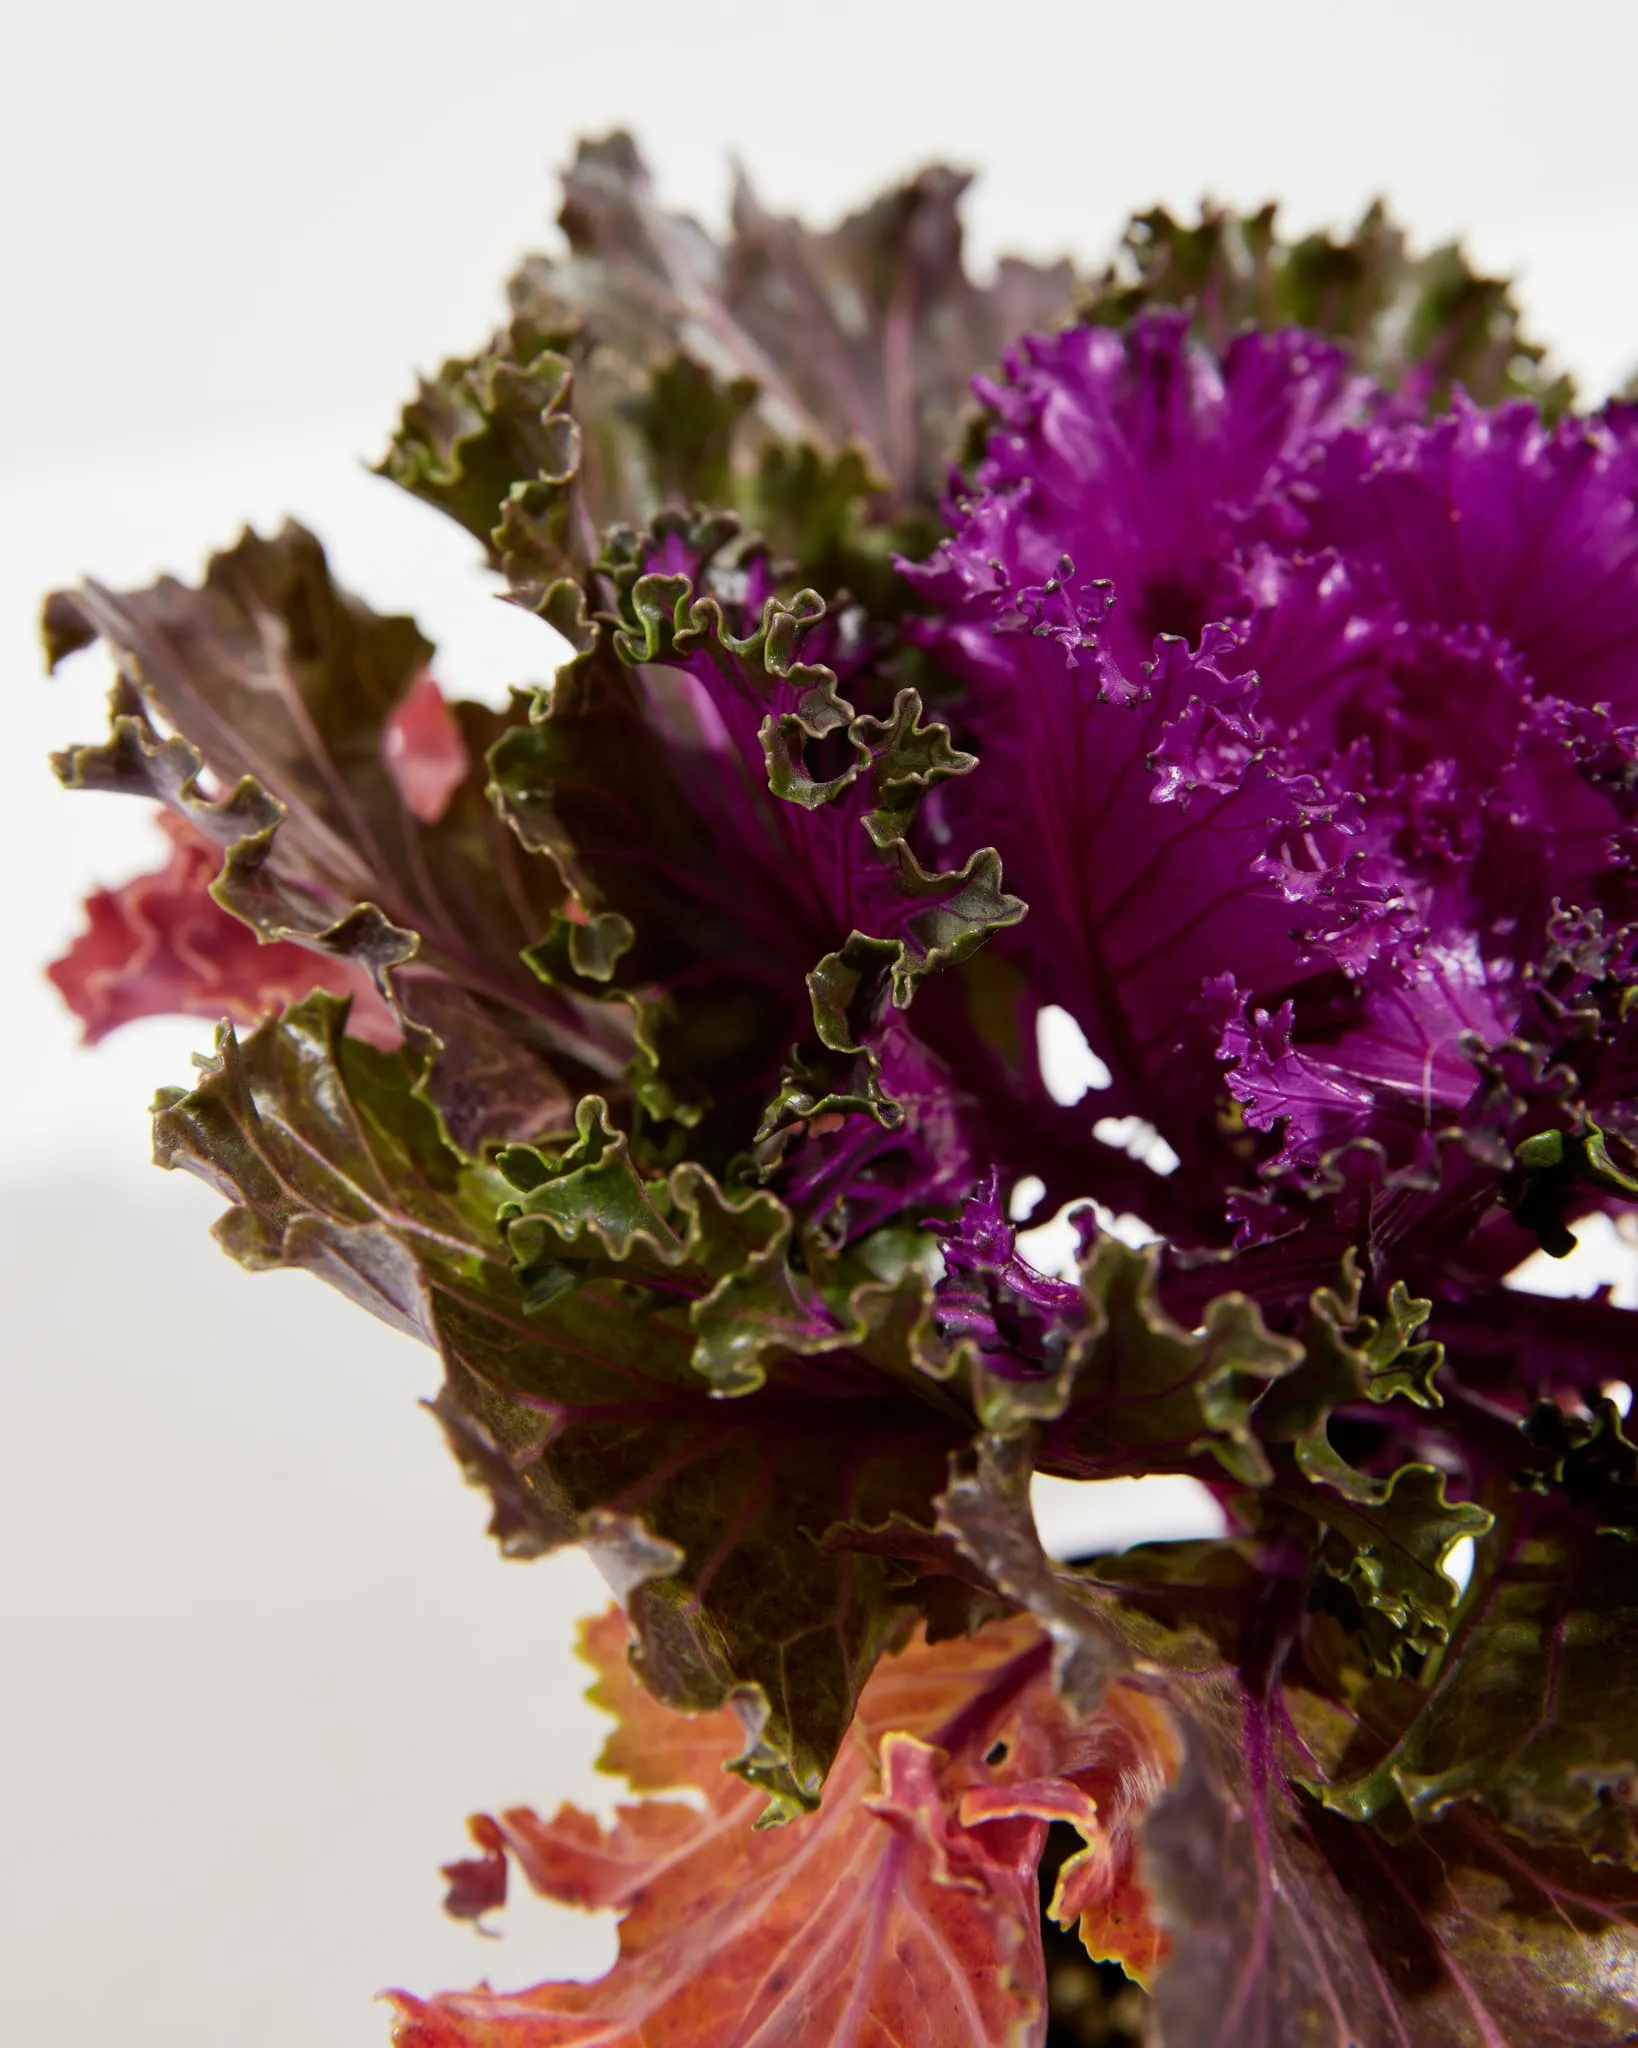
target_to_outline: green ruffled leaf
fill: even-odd
[[[1378,1317],[1363,1313],[1357,1270],[1345,1263],[1340,1287],[1316,1289],[1298,1334],[1271,1332],[1256,1301],[1232,1291],[1199,1304],[1191,1329],[1166,1312],[1159,1285],[1167,1254],[1094,1233],[1080,1264],[1077,1286],[1044,1281],[1014,1260],[1012,1235],[993,1204],[975,1203],[945,1243],[960,1283],[937,1302],[938,1317],[962,1334],[926,1366],[962,1386],[974,1417],[998,1437],[1029,1437],[1035,1464],[1051,1475],[1084,1480],[1169,1471],[1239,1485],[1233,1511],[1265,1540],[1294,1549],[1331,1604],[1354,1604],[1354,1622],[1378,1669],[1391,1674],[1419,1664],[1448,1640],[1458,1595],[1444,1564],[1459,1541],[1484,1535],[1492,1519],[1483,1503],[1453,1497],[1444,1472],[1384,1449],[1364,1467],[1349,1462],[1332,1440],[1333,1425],[1393,1445],[1374,1413],[1397,1403],[1437,1412],[1441,1347],[1418,1338],[1430,1305],[1391,1285]]]
[[[1330,1433],[1331,1417],[1403,1399],[1427,1411],[1443,1405],[1434,1379],[1444,1361],[1441,1345],[1417,1338],[1433,1307],[1395,1282],[1388,1288],[1380,1317],[1362,1314],[1360,1277],[1350,1254],[1338,1289],[1316,1289],[1304,1327],[1301,1365],[1271,1389],[1255,1414],[1258,1432],[1276,1459],[1274,1481],[1257,1511],[1271,1524],[1295,1528],[1316,1545],[1319,1567],[1347,1585],[1360,1606],[1360,1629],[1380,1670],[1398,1673],[1407,1652],[1420,1659],[1447,1642],[1459,1592],[1444,1566],[1457,1543],[1484,1535],[1492,1516],[1478,1502],[1449,1499],[1445,1475],[1426,1463],[1409,1462],[1381,1475],[1362,1473],[1337,1450]]]
[[[1104,1478],[1139,1472],[1194,1469],[1206,1460],[1247,1486],[1264,1486],[1273,1476],[1254,1418],[1273,1389],[1305,1364],[1302,1345],[1269,1331],[1254,1300],[1228,1292],[1211,1301],[1198,1328],[1185,1330],[1164,1311],[1157,1294],[1158,1254],[1154,1247],[1136,1251],[1113,1237],[1098,1236],[1081,1268],[1080,1284],[1086,1317],[1085,1330],[1072,1341],[1061,1369],[1058,1411],[1041,1447],[1043,1468],[1076,1478]]]
[[[932,167],[826,233],[766,214],[741,179],[728,242],[719,246],[690,219],[663,211],[629,136],[583,143],[564,184],[565,257],[528,257],[510,283],[510,323],[476,356],[449,360],[406,410],[381,471],[454,516],[539,594],[555,575],[588,568],[606,527],[647,525],[664,506],[730,506],[796,565],[801,579],[880,601],[891,599],[893,548],[923,549],[968,410],[970,382],[1019,331],[1053,325],[1067,315],[1074,278],[1066,264],[1043,268],[1004,259],[993,285],[978,287],[963,270],[958,209],[966,178]]]
[[[811,1078],[820,1047],[843,1055],[835,1077],[786,1089],[761,1129],[815,1114],[820,1101],[879,1104],[873,1060],[859,1041],[887,1002],[904,1006],[926,974],[963,959],[1023,907],[1002,891],[998,858],[983,848],[948,873],[928,870],[910,841],[926,793],[973,766],[909,691],[899,691],[886,718],[857,714],[829,665],[799,658],[810,638],[823,646],[837,630],[814,592],[767,599],[737,633],[727,592],[760,558],[739,555],[731,522],[666,518],[651,535],[622,537],[593,582],[608,608],[578,624],[578,652],[525,726],[507,732],[490,755],[497,801],[526,847],[551,853],[575,897],[527,959],[544,980],[586,996],[621,999],[636,1015],[639,1053],[633,1084],[650,1115],[695,1124],[694,1151],[719,1167],[748,1142],[779,1081],[778,1057],[816,1032],[801,1072]],[[647,572],[644,561],[684,558],[691,574]]]
[[[564,1127],[576,1085],[617,1075],[630,1053],[621,1018],[542,987],[521,963],[520,950],[547,929],[565,895],[552,863],[527,856],[486,798],[483,756],[509,720],[474,703],[452,707],[469,768],[432,824],[411,811],[385,755],[386,726],[433,652],[408,619],[381,617],[334,585],[320,543],[293,524],[269,541],[248,532],[234,549],[213,557],[197,590],[167,578],[147,590],[118,594],[94,584],[49,599],[44,624],[53,661],[102,637],[118,662],[109,741],[59,754],[56,771],[67,786],[133,793],[168,806],[224,852],[214,897],[266,940],[293,940],[365,967],[416,1042],[435,1054],[426,1086],[462,1147]]]
[[[499,1164],[518,1192],[498,1212],[509,1252],[531,1306],[544,1305],[565,1289],[603,1275],[631,1287],[651,1286],[688,1301],[688,1322],[697,1333],[692,1366],[713,1391],[724,1396],[759,1391],[780,1359],[856,1350],[888,1316],[895,1289],[869,1280],[837,1309],[791,1264],[792,1217],[770,1193],[728,1197],[704,1170],[689,1161],[654,1181],[644,1181],[631,1160],[626,1137],[612,1127],[602,1100],[588,1096],[577,1107],[577,1143],[556,1160],[523,1146],[502,1153]]]
[[[1457,1543],[1482,1537],[1491,1525],[1491,1513],[1476,1502],[1448,1499],[1446,1476],[1429,1465],[1410,1462],[1381,1480],[1361,1475],[1325,1443],[1302,1460],[1303,1476],[1314,1484],[1301,1491],[1289,1485],[1279,1490],[1279,1500],[1317,1523],[1324,1532],[1318,1555],[1323,1568],[1350,1588],[1363,1610],[1362,1631],[1381,1670],[1399,1671],[1406,1650],[1424,1657],[1448,1640],[1458,1600],[1458,1587],[1444,1567]]]
[[[1371,1819],[1394,1839],[1462,1803],[1479,1800],[1504,1827],[1537,1843],[1578,1849],[1594,1858],[1638,1867],[1638,1703],[1621,1677],[1638,1659],[1638,1456],[1614,1408],[1606,1404],[1592,1424],[1573,1423],[1548,1404],[1533,1418],[1534,1466],[1506,1503],[1498,1499],[1495,1527],[1480,1545],[1459,1628],[1425,1700],[1398,1740],[1369,1769],[1326,1789],[1327,1801],[1352,1819]]]
[[[1147,307],[1190,305],[1210,345],[1220,351],[1242,329],[1299,325],[1349,345],[1362,369],[1391,388],[1403,388],[1442,408],[1458,383],[1479,405],[1528,397],[1551,418],[1570,408],[1574,383],[1547,362],[1545,348],[1523,336],[1510,282],[1476,273],[1457,244],[1411,257],[1402,231],[1376,201],[1344,241],[1320,231],[1288,242],[1278,234],[1273,204],[1247,216],[1207,204],[1195,225],[1177,220],[1164,207],[1133,217],[1116,258],[1081,302],[1081,316],[1098,324],[1124,326]]]
[[[924,1280],[865,1277],[839,1311],[803,1292],[780,1255],[790,1224],[770,1195],[731,1200],[695,1167],[645,1190],[599,1106],[582,1107],[578,1143],[557,1163],[509,1152],[511,1180],[452,1151],[417,1091],[413,1056],[383,1054],[344,1035],[345,1004],[317,995],[240,1040],[225,1031],[198,1087],[161,1098],[155,1125],[159,1163],[193,1170],[234,1202],[216,1234],[248,1267],[303,1267],[442,1353],[448,1380],[436,1406],[460,1458],[496,1501],[495,1533],[518,1555],[586,1541],[629,1605],[643,1679],[664,1701],[693,1711],[733,1703],[748,1733],[739,1768],[784,1815],[813,1805],[872,1663],[901,1625],[923,1563],[822,1541],[847,1526],[932,1530],[932,1501],[963,1428],[926,1405],[879,1368],[882,1349],[907,1342]],[[527,1285],[555,1256],[573,1267],[570,1285]],[[505,1210],[521,1276],[494,1219]]]
[[[1426,1410],[1443,1404],[1434,1381],[1444,1353],[1438,1342],[1417,1339],[1432,1310],[1431,1302],[1411,1296],[1401,1281],[1390,1283],[1379,1317],[1362,1313],[1362,1284],[1355,1250],[1346,1252],[1339,1287],[1315,1291],[1303,1331],[1303,1362],[1263,1404],[1258,1420],[1265,1437],[1306,1447],[1320,1442],[1328,1417],[1339,1408],[1363,1403],[1380,1404],[1401,1397]]]
[[[1100,1236],[1080,1272],[1088,1325],[1066,1347],[1053,1398],[1017,1408],[1047,1422],[1038,1456],[1043,1469],[1083,1479],[1168,1470],[1210,1475],[1215,1468],[1252,1490],[1240,1512],[1293,1532],[1326,1572],[1348,1583],[1365,1613],[1363,1625],[1385,1669],[1397,1670],[1406,1649],[1422,1656],[1448,1638],[1457,1588],[1441,1567],[1457,1541],[1484,1533],[1491,1516],[1477,1503],[1449,1500],[1443,1475],[1414,1462],[1380,1477],[1359,1472],[1336,1451],[1328,1431],[1337,1410],[1404,1397],[1423,1407],[1437,1404],[1438,1345],[1414,1341],[1431,1305],[1392,1287],[1381,1319],[1361,1315],[1359,1279],[1350,1263],[1340,1288],[1317,1290],[1300,1339],[1270,1333],[1254,1300],[1229,1292],[1208,1303],[1196,1330],[1183,1329],[1164,1313],[1156,1292],[1159,1251],[1137,1251]],[[1003,1427],[993,1407],[980,1410],[989,1428]],[[1007,1382],[995,1399],[1007,1403]]]

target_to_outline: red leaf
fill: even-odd
[[[497,1825],[488,1815],[473,1815],[468,1824],[469,1834],[481,1853],[475,1858],[458,1859],[442,1867],[443,1875],[450,1880],[444,1906],[450,1917],[480,1921],[483,1914],[504,1905],[508,1890],[508,1866],[503,1835]]]
[[[396,1993],[398,2048],[845,2048],[1029,2048],[1043,2040],[1046,2020],[1036,1872],[1050,1820],[1071,1819],[1089,1844],[1064,1870],[1055,1909],[1141,1968],[1161,1951],[1136,1872],[1136,1827],[1177,1767],[1178,1736],[1164,1707],[1134,1686],[1113,1685],[1095,1717],[1077,1723],[1053,1691],[1048,1640],[1031,1619],[996,1622],[968,1639],[912,1647],[877,1667],[817,1813],[778,1829],[754,1829],[763,1796],[721,1768],[744,1737],[730,1712],[689,1719],[660,1707],[639,1688],[625,1661],[626,1626],[616,1610],[585,1630],[585,1652],[601,1673],[593,1696],[619,1716],[602,1761],[643,1789],[696,1787],[704,1806],[654,1798],[620,1808],[612,1828],[569,1806],[547,1821],[524,1808],[473,1824],[480,1847],[498,1840],[538,1893],[563,1902],[622,1911],[620,1960],[602,1981],[546,1985],[512,1995],[480,1989],[423,2000]]]
[[[175,814],[159,813],[157,821],[172,843],[165,866],[113,889],[98,889],[86,900],[87,928],[47,972],[85,1029],[87,1042],[95,1043],[123,1024],[150,1015],[179,1014],[252,1025],[260,1015],[322,988],[353,998],[348,1029],[384,1049],[399,1043],[399,1031],[374,985],[360,968],[289,942],[262,943],[248,926],[219,906],[208,892],[220,862],[219,851]]]
[[[422,825],[433,826],[441,820],[453,794],[465,780],[471,763],[460,729],[432,674],[423,670],[385,721],[382,734],[382,759],[405,806]]]

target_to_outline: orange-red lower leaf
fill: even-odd
[[[587,1627],[584,1649],[601,1674],[594,1696],[620,1718],[602,1762],[650,1790],[694,1788],[704,1807],[656,1797],[620,1808],[612,1827],[568,1806],[548,1821],[523,1808],[473,1823],[481,1857],[450,1866],[452,1911],[478,1913],[496,1904],[496,1860],[507,1856],[543,1897],[622,1913],[620,1958],[604,1979],[500,1994],[486,1988],[424,2000],[396,1993],[398,2048],[869,2048],[1030,2048],[1044,2038],[1046,2010],[1036,1871],[1051,1821],[1073,1821],[1088,1847],[1066,1866],[1052,1910],[1139,1971],[1161,1952],[1136,1871],[1136,1826],[1177,1768],[1179,1738],[1163,1705],[1131,1686],[1114,1685],[1096,1716],[1077,1722],[1053,1691],[1049,1643],[1033,1621],[1020,1617],[932,1647],[919,1640],[877,1668],[817,1813],[779,1828],[755,1828],[763,1797],[723,1769],[741,1734],[730,1713],[688,1719],[655,1705],[626,1667],[624,1624],[616,1612]]]

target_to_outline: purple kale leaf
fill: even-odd
[[[1019,345],[990,397],[996,425],[982,463],[951,500],[952,538],[910,575],[931,611],[915,628],[962,692],[946,715],[982,764],[943,804],[956,829],[994,842],[1030,914],[995,950],[1018,970],[1015,1005],[1068,1010],[1110,1075],[1097,1109],[1153,1124],[1182,1165],[1148,1186],[1140,1214],[1179,1247],[1268,1246],[1259,1292],[1300,1301],[1349,1244],[1417,1284],[1474,1270],[1499,1278],[1538,1238],[1562,1251],[1575,1213],[1638,1193],[1632,1102],[1633,793],[1638,772],[1638,439],[1625,409],[1548,429],[1526,405],[1418,421],[1303,333],[1242,336],[1218,359],[1190,340],[1181,317],[1152,314],[1123,334],[1093,327]],[[1078,1166],[1054,1158],[1054,1198],[1109,1194],[1100,1146],[1081,1139]]]

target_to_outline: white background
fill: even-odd
[[[549,240],[553,171],[581,132],[635,126],[670,198],[720,220],[734,151],[775,204],[828,216],[931,156],[984,168],[969,209],[974,252],[1097,257],[1134,206],[1282,197],[1293,226],[1347,222],[1380,190],[1424,243],[1463,232],[1481,262],[1519,270],[1532,325],[1597,395],[1637,364],[1638,9],[1628,4],[1133,5],[625,4],[56,0],[12,21],[0,65],[0,640],[8,672],[0,782],[6,888],[5,1131],[0,1156],[4,1350],[0,1434],[0,2040],[78,2048],[362,2048],[386,2035],[374,1990],[597,1970],[613,1952],[608,1925],[516,1906],[499,1944],[441,1921],[435,1870],[474,1805],[606,1796],[589,1778],[596,1723],[565,1645],[600,1591],[580,1558],[505,1567],[415,1399],[433,1388],[431,1360],[298,1277],[238,1275],[204,1236],[216,1199],[146,1166],[145,1100],[208,1034],[155,1022],[85,1055],[37,968],[76,929],[78,896],[150,858],[152,829],[113,800],[59,796],[43,764],[46,747],[99,734],[99,675],[39,681],[32,629],[37,594],[84,571],[114,582],[194,569],[246,519],[297,512],[327,536],[340,571],[380,607],[414,608],[440,644],[446,686],[485,695],[548,664],[530,622],[487,599],[464,537],[367,474],[413,371],[483,336],[516,253]]]

